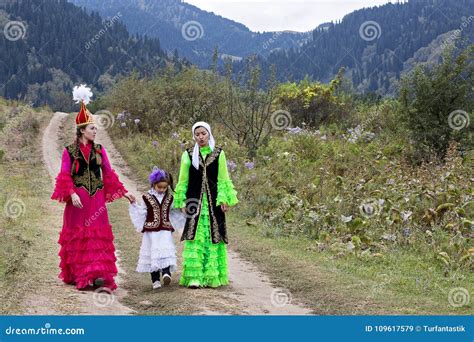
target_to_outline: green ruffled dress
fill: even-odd
[[[185,240],[183,252],[183,269],[179,284],[188,287],[191,285],[203,287],[217,287],[229,284],[228,276],[227,257],[227,246],[223,241],[213,245],[211,238],[210,231],[209,204],[208,206],[207,196],[203,196],[202,204],[196,232],[194,240]],[[232,206],[238,203],[237,194],[228,173],[226,159],[224,151],[221,151],[218,161],[218,175],[217,194],[216,205],[225,204]],[[184,208],[189,179],[189,169],[192,165],[189,155],[185,150],[182,156],[179,178],[174,197],[174,206],[177,208]],[[200,153],[204,159],[212,152],[210,146],[200,148]]]

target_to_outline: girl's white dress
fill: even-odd
[[[136,271],[150,273],[169,267],[171,272],[175,272],[177,263],[176,254],[176,250],[171,231],[159,231],[157,232],[144,232],[143,235],[138,263]],[[129,206],[129,212],[131,220],[137,231],[141,232],[146,220],[147,210],[146,205],[135,202]],[[177,209],[170,209],[170,222],[175,230],[182,231],[185,223],[185,216]],[[153,189],[149,189],[148,193],[155,196],[161,204],[165,194],[160,194]]]

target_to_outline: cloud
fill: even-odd
[[[343,16],[353,11],[365,7],[369,7],[384,4],[391,1],[382,0],[290,0],[185,0],[185,2],[192,4],[204,10],[213,12],[224,17],[237,21],[247,26],[254,31],[279,31],[283,30],[304,31],[308,31],[313,29],[322,23],[342,19]]]

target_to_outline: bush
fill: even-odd
[[[350,99],[342,94],[336,94],[343,77],[344,69],[341,69],[335,79],[331,81],[329,85],[322,84],[318,82],[311,82],[306,78],[298,83],[284,83],[279,86],[276,103],[280,108],[289,111],[296,126],[305,124],[316,128],[323,124],[338,123],[342,123],[349,118],[351,107]]]
[[[474,62],[473,58],[474,44],[455,58],[452,52],[445,52],[442,64],[433,67],[425,65],[418,66],[414,71],[402,79],[399,98],[403,108],[403,120],[411,134],[412,138],[416,144],[416,151],[420,160],[428,160],[433,153],[440,157],[444,156],[451,140],[458,141],[461,149],[472,149],[474,145],[473,130],[470,124],[474,103],[472,83],[474,78]]]

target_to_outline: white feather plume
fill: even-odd
[[[77,101],[76,102],[76,103],[80,103],[82,101],[87,105],[90,101],[93,94],[90,88],[83,84],[79,85],[81,86],[75,86],[73,89],[73,100]]]

